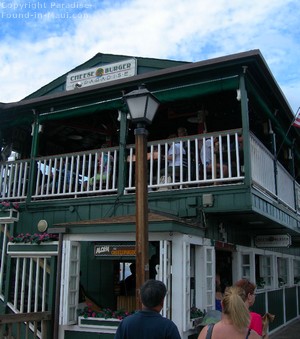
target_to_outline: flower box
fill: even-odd
[[[7,245],[7,252],[9,255],[20,256],[42,256],[49,255],[49,256],[58,254],[58,241],[51,241],[47,242],[38,244],[28,243],[17,243],[9,242]]]
[[[78,319],[78,324],[80,327],[95,328],[105,330],[116,330],[119,325],[121,320],[114,318],[105,318],[87,317],[79,316]]]
[[[12,208],[8,208],[10,209],[0,210],[0,220],[1,222],[10,223],[14,222],[19,220],[19,212],[16,210]]]
[[[203,320],[203,316],[201,317],[199,317],[191,319],[192,323],[192,326],[195,328],[201,326],[201,324]]]

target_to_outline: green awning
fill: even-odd
[[[121,97],[113,99],[100,101],[96,103],[85,105],[72,107],[59,110],[40,114],[39,119],[40,123],[51,120],[56,120],[69,118],[79,116],[88,115],[93,113],[102,111],[107,110],[117,110],[123,108],[123,102]]]
[[[153,93],[161,103],[171,102],[173,101],[192,98],[225,91],[238,89],[239,83],[239,77],[235,75],[224,78],[219,78],[211,80],[177,86],[156,91],[153,91]],[[57,120],[70,118],[72,117],[89,115],[98,112],[113,110],[126,110],[122,97],[115,97],[117,98],[104,99],[94,103],[71,107],[64,108],[47,112],[43,112],[39,114],[39,123],[51,120]],[[26,114],[22,116],[15,117],[12,121],[5,123],[0,127],[7,127],[31,123],[35,119],[30,111],[30,114]]]
[[[154,91],[153,93],[161,103],[184,99],[187,99],[199,96],[203,96],[215,93],[231,90],[235,90],[239,88],[239,76],[237,75],[224,78],[220,78],[212,80],[199,82],[167,89],[165,90]]]

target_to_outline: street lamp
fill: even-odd
[[[145,127],[147,124],[151,124],[159,105],[159,101],[143,86],[140,86],[139,89],[124,95],[123,97],[128,107],[132,122],[138,124],[134,131],[135,135],[135,148],[136,146],[135,157],[136,161],[135,168],[136,205],[136,241],[135,245],[136,257],[136,304],[137,308],[141,309],[140,292],[140,288],[145,281],[149,278],[149,265],[148,250],[149,246],[148,241],[148,200],[147,177],[147,138],[148,132]]]

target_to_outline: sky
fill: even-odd
[[[18,101],[91,58],[98,53],[167,59],[194,62],[256,49],[260,50],[272,73],[290,105],[293,112],[297,112],[300,105],[300,1],[296,0],[127,0],[97,0],[25,1],[0,1],[0,102],[11,102]]]

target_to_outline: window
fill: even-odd
[[[250,275],[251,277],[251,259],[250,254],[242,254],[242,277],[251,280]]]
[[[272,263],[272,257],[267,255],[255,255],[256,271],[256,284],[258,289],[261,289],[267,287],[271,287],[272,285],[273,280]]]
[[[277,262],[278,278],[278,287],[281,287],[287,284],[288,282],[288,259],[286,258],[277,258]]]
[[[294,284],[299,284],[300,282],[300,260],[298,260],[294,259],[293,262],[293,266],[294,280]]]

